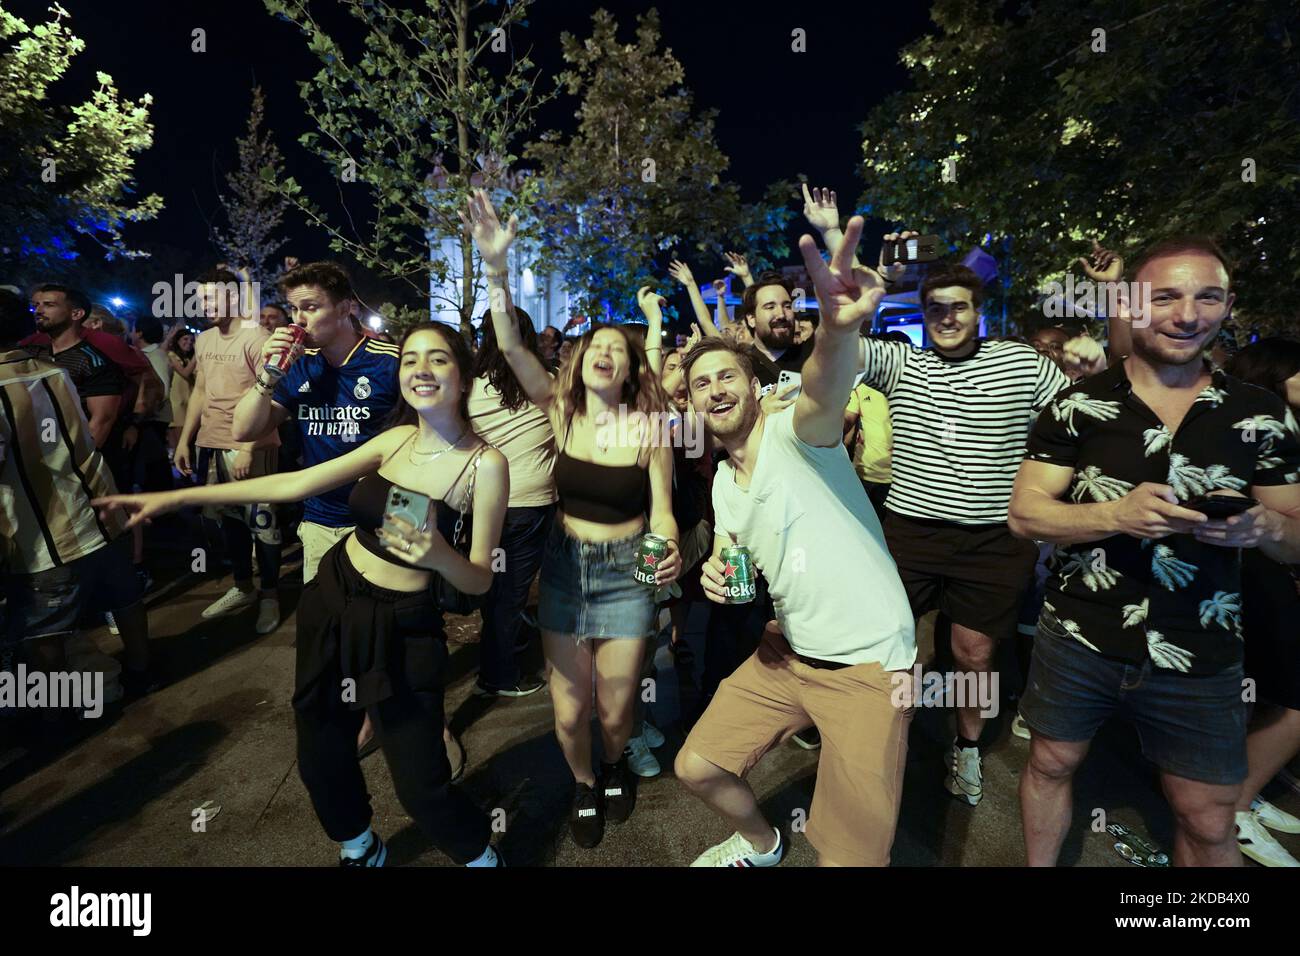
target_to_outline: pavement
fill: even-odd
[[[148,697],[105,713],[31,749],[16,742],[13,720],[0,720],[0,864],[103,866],[332,866],[337,851],[321,831],[298,773],[290,698],[293,686],[295,613],[302,585],[292,549],[286,548],[281,626],[267,637],[254,634],[254,611],[202,622],[199,612],[231,586],[230,578],[189,572],[193,528],[178,524],[157,527],[149,556],[157,581],[149,596],[151,637],[169,683]],[[565,823],[572,782],[554,737],[548,692],[514,700],[484,700],[471,695],[476,669],[478,618],[449,619],[451,658],[446,708],[468,755],[463,787],[494,818],[501,850],[511,865],[588,866],[682,866],[729,834],[721,822],[672,778],[672,761],[684,738],[683,716],[696,709],[701,665],[678,668],[665,645],[656,652],[655,700],[648,705],[650,719],[668,738],[657,754],[664,773],[641,783],[636,811],[626,824],[610,825],[599,847],[582,851],[569,840]],[[957,802],[944,791],[942,757],[952,734],[950,711],[921,707],[911,729],[903,803],[893,853],[894,866],[1020,866],[1024,859],[1017,791],[1029,744],[1011,735],[1007,708],[986,728],[984,798],[976,809]],[[1092,830],[1098,810],[1170,847],[1173,825],[1153,768],[1142,759],[1132,730],[1114,722],[1102,731],[1076,780],[1074,822],[1061,854],[1062,866],[1125,866],[1105,833]],[[776,748],[749,777],[767,817],[786,824],[791,846],[784,866],[813,866],[816,855],[803,833],[819,756],[789,743]],[[390,865],[445,866],[452,862],[431,846],[400,808],[381,754],[363,762],[375,813],[374,825],[390,845]],[[698,615],[686,633],[697,663],[705,658]],[[120,642],[100,626],[90,633],[102,651],[118,653]],[[934,654],[932,621],[924,620],[919,635],[922,660]],[[1274,802],[1300,815],[1300,794],[1286,790]],[[541,669],[536,640],[522,657],[526,665]],[[1299,857],[1300,836],[1275,835]]]

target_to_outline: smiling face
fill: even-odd
[[[736,357],[724,349],[701,354],[690,368],[688,387],[692,409],[702,417],[708,432],[724,442],[742,441],[753,428],[760,412],[758,379],[747,376]]]
[[[1202,352],[1213,340],[1230,310],[1234,297],[1230,291],[1227,272],[1217,258],[1208,254],[1189,250],[1170,254],[1148,261],[1135,277],[1136,282],[1151,283],[1149,323],[1144,326],[1134,323],[1132,332],[1134,350],[1153,365],[1181,366],[1200,360]]]
[[[792,299],[789,292],[781,285],[773,283],[760,288],[754,296],[754,312],[746,316],[746,321],[754,336],[768,349],[775,351],[788,349],[795,344],[797,329]]]
[[[1060,368],[1063,363],[1063,346],[1069,339],[1068,333],[1064,329],[1053,327],[1038,329],[1029,338],[1029,344],[1041,355],[1048,357]]]
[[[596,330],[583,356],[581,372],[582,383],[585,388],[598,391],[620,390],[627,380],[630,368],[630,361],[627,341],[622,333],[612,327]]]
[[[194,336],[190,333],[186,333],[179,336],[178,340],[180,349],[185,352],[192,352],[194,348]]]
[[[287,289],[286,296],[293,322],[307,330],[308,343],[314,347],[327,348],[341,337],[350,342],[357,333],[351,319],[353,300],[347,299],[333,301],[324,289],[314,284]]]
[[[924,312],[924,324],[934,350],[944,356],[960,357],[972,351],[978,331],[980,318],[978,310],[974,304],[971,290],[961,286],[950,286],[932,289],[927,295]]]
[[[418,414],[458,409],[468,384],[464,379],[447,335],[440,330],[423,328],[409,334],[403,344],[400,359],[399,381],[402,397]]]

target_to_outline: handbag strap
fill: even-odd
[[[475,453],[452,485],[452,490],[466,470],[470,471],[469,481],[467,487],[462,506],[459,511],[456,523],[454,527],[451,544],[454,549],[459,547],[460,536],[463,530],[465,517],[468,511],[472,508],[475,485],[479,460],[490,446],[485,442]]]

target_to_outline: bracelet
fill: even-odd
[[[495,271],[486,268],[484,271],[485,276],[489,279],[496,278],[504,278],[508,276],[508,270]]]
[[[648,347],[644,349],[648,353],[656,351],[663,351],[662,347],[658,346],[654,346],[652,347]]]

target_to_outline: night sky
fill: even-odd
[[[654,5],[659,9],[664,42],[682,62],[698,108],[718,108],[717,136],[746,201],[760,199],[765,184],[802,173],[839,191],[844,216],[863,191],[857,172],[861,125],[872,106],[906,82],[897,51],[928,28],[928,4],[786,4],[789,14],[777,19],[731,0],[663,0],[656,4],[631,0],[537,0],[529,16],[529,26],[511,37],[516,49],[532,44],[534,60],[548,79],[563,68],[559,39],[562,31],[588,36],[591,12],[603,6],[615,14],[630,41],[635,16]],[[142,193],[160,192],[167,206],[155,221],[127,228],[128,241],[148,248],[158,242],[209,257],[208,223],[219,215],[218,193],[236,160],[235,139],[244,132],[252,84],[261,83],[267,98],[267,125],[273,130],[289,171],[316,197],[333,186],[321,163],[296,143],[308,126],[296,85],[319,68],[297,29],[268,15],[261,0],[223,0],[152,3],[139,0],[63,0],[74,34],[86,40],[86,48],[54,91],[56,100],[81,102],[93,88],[96,69],[110,73],[124,97],[153,96],[154,146],[137,159],[137,182]],[[325,236],[289,213],[287,250],[305,260],[329,255]],[[577,100],[564,95],[540,111],[535,131],[570,126]],[[42,20],[47,0],[4,0],[5,7],[31,24]],[[352,18],[325,0],[316,0],[317,18],[342,30],[355,29]],[[191,53],[191,29],[207,29],[207,53]],[[808,53],[791,52],[791,30],[806,29]],[[701,262],[696,271],[702,282],[715,271]]]

